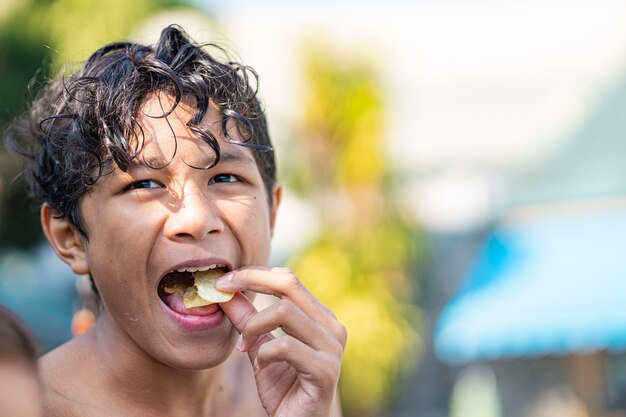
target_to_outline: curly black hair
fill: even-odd
[[[164,93],[174,98],[174,105],[156,117],[167,117],[183,99],[193,99],[196,111],[186,126],[215,151],[216,156],[212,166],[219,162],[220,149],[218,141],[211,133],[199,127],[212,102],[218,106],[222,115],[222,133],[227,140],[256,150],[254,155],[272,205],[272,189],[276,180],[275,160],[264,112],[257,95],[258,78],[253,69],[231,60],[224,49],[214,44],[199,44],[190,39],[181,27],[173,25],[164,29],[157,44],[150,46],[129,42],[110,43],[95,52],[80,69],[68,76],[59,75],[41,90],[26,113],[14,120],[7,130],[7,146],[26,160],[23,174],[30,193],[38,202],[48,204],[59,217],[66,218],[88,239],[79,210],[79,201],[114,164],[125,172],[141,150],[144,141],[138,113],[149,95]],[[229,134],[227,123],[233,120],[239,134],[235,137]],[[221,63],[215,56],[227,57]]]

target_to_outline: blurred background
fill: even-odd
[[[332,308],[350,332],[340,384],[345,416],[385,417],[609,417],[626,416],[626,256],[626,107],[626,2],[619,0],[487,0],[345,1],[141,0],[0,0],[0,130],[23,109],[42,84],[66,63],[78,63],[103,43],[124,38],[153,44],[163,26],[178,22],[195,40],[219,42],[257,70],[279,163],[279,176],[286,190],[273,245],[273,264],[290,266],[322,301]],[[25,197],[17,160],[3,149],[0,153],[0,303],[14,310],[33,328],[46,351],[72,337],[72,317],[91,304],[77,295],[86,285],[53,255],[40,233],[37,207]]]

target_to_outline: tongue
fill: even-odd
[[[184,306],[183,302],[183,298],[182,294],[178,293],[168,294],[166,293],[163,298],[163,300],[168,307],[172,310],[178,313],[186,315],[193,315],[202,316],[209,315],[213,313],[219,309],[219,306],[216,304],[212,304],[205,306],[188,308]]]

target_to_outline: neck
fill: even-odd
[[[222,392],[224,381],[224,364],[205,370],[181,370],[160,362],[151,356],[132,340],[104,311],[97,321],[91,334],[92,352],[97,352],[97,365],[105,384],[111,384],[108,391],[124,396],[123,400],[135,408],[149,411],[148,415],[192,416],[205,415],[223,402]]]

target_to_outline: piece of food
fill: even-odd
[[[172,294],[177,293],[184,294],[188,287],[183,283],[181,282],[175,282],[165,286],[163,289],[165,293]]]
[[[202,271],[183,269],[167,274],[162,283],[162,290],[165,295],[170,294],[180,294],[183,299],[183,304],[186,308],[190,308],[206,306],[215,303],[219,303],[228,301],[233,297],[234,293],[226,293],[218,290],[215,286],[215,281],[229,270],[223,265],[216,264],[209,267],[210,269]]]
[[[221,268],[216,268],[205,271],[198,271],[194,273],[195,285],[199,296],[210,303],[220,303],[229,301],[234,295],[234,293],[219,291],[215,285],[216,280],[224,274],[225,270]]]
[[[195,286],[191,286],[185,290],[183,297],[183,303],[186,308],[201,307],[211,304],[213,303],[204,299],[199,295]]]
[[[194,280],[191,272],[183,271],[173,271],[165,276],[161,284],[162,285],[162,289],[165,294],[174,294],[178,293],[182,295],[185,293],[186,289],[194,285]]]

